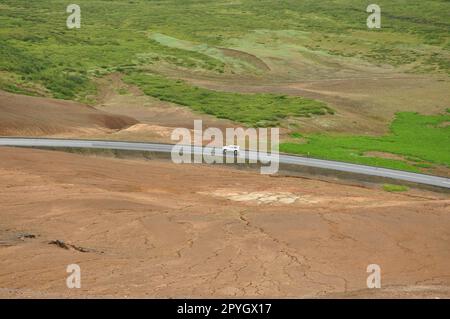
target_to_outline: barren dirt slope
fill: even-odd
[[[448,195],[415,190],[400,194],[388,193],[378,189],[337,184],[300,178],[262,176],[256,173],[225,168],[173,164],[169,162],[109,159],[38,150],[0,148],[0,297],[7,297],[255,297],[321,297],[326,296],[355,297],[450,297],[450,199]],[[376,291],[366,289],[366,269],[369,264],[379,264],[382,272],[382,288]],[[81,268],[81,289],[66,288],[66,266],[77,263]]]
[[[91,133],[109,132],[125,128],[137,123],[137,121],[127,116],[109,114],[83,104],[69,101],[19,95],[0,91],[0,135],[9,136],[31,136],[70,135],[76,136]]]

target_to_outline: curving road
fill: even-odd
[[[279,154],[279,163],[314,167],[354,173],[367,175],[384,177],[447,188],[450,188],[450,179],[442,177],[395,170],[341,162],[308,158],[289,155]],[[133,142],[106,141],[88,140],[54,139],[40,138],[0,138],[0,146],[50,147],[88,148],[145,151],[171,153],[173,145],[169,144],[164,144]],[[262,159],[270,160],[271,157],[252,151],[242,151],[238,157],[248,159]],[[192,154],[201,154],[206,150],[211,150],[211,148],[193,147]]]

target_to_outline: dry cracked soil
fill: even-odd
[[[41,150],[2,148],[0,158],[0,297],[114,297],[295,297],[403,297],[450,298],[450,197],[446,194],[414,189],[401,193],[389,193],[375,186],[359,186],[342,183],[301,178],[263,176],[255,172],[199,165],[178,165],[162,160],[117,159]],[[382,289],[366,289],[368,264],[378,264],[381,268]],[[81,289],[68,289],[66,285],[68,264],[78,264],[81,268]]]

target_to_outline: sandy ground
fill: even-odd
[[[230,168],[172,164],[161,160],[145,161],[112,159],[38,150],[0,148],[0,297],[326,297],[450,297],[450,199],[448,195],[417,190],[397,194],[384,192],[378,188],[361,187],[299,178],[263,176],[251,171],[238,171]],[[381,266],[382,289],[366,289],[367,269],[368,264],[377,264]],[[77,263],[81,268],[81,289],[66,288],[66,266]],[[56,240],[63,241],[67,249],[48,243]]]
[[[109,134],[129,127],[139,122],[125,115],[110,114],[80,103],[70,101],[39,97],[34,97],[8,93],[0,90],[0,135],[9,136],[80,136],[98,134]]]

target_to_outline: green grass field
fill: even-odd
[[[422,115],[414,113],[399,113],[390,128],[390,134],[378,137],[364,136],[346,136],[323,134],[302,135],[301,138],[306,139],[306,143],[289,142],[280,144],[280,151],[305,155],[313,157],[384,167],[418,172],[435,164],[450,167],[450,128],[448,124],[450,120],[450,114],[431,116]],[[371,151],[384,152],[404,156],[405,160],[365,156],[363,153]],[[295,134],[293,139],[300,138],[300,134]]]
[[[149,1],[139,0],[121,1],[79,0],[82,16],[82,28],[77,30],[67,30],[65,23],[68,15],[65,10],[68,3],[60,0],[39,0],[31,1],[5,0],[0,3],[0,88],[15,92],[27,91],[31,94],[42,94],[46,92],[58,98],[83,100],[89,94],[96,92],[91,78],[118,70],[143,67],[164,61],[175,66],[222,74],[227,66],[230,72],[249,71],[234,60],[221,59],[215,48],[245,41],[246,46],[259,46],[264,38],[253,39],[252,34],[257,30],[266,32],[268,36],[264,46],[270,47],[274,33],[278,31],[294,35],[285,41],[298,41],[304,49],[342,56],[352,56],[364,60],[395,65],[412,64],[416,72],[449,72],[450,29],[448,1],[436,0],[422,1],[418,0],[376,1],[383,9],[382,31],[371,31],[367,29],[365,22],[368,15],[365,11],[368,2],[356,0],[321,1],[311,0],[288,0],[276,2],[265,0],[228,1],[190,0]],[[301,38],[297,36],[302,33],[308,36]]]

